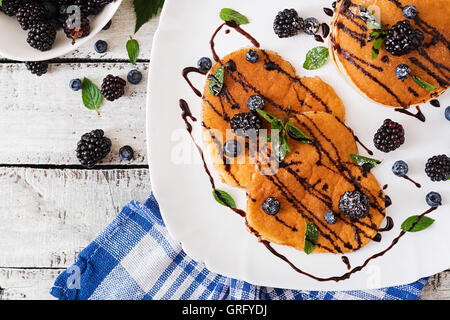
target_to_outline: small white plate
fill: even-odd
[[[78,48],[95,36],[111,19],[121,4],[122,0],[117,0],[105,6],[101,13],[94,17],[89,17],[91,30],[89,35],[83,38],[77,39],[76,43],[72,45],[71,39],[67,38],[62,30],[58,31],[55,42],[51,50],[42,52],[29,46],[26,40],[28,31],[22,30],[15,17],[9,17],[0,11],[0,55],[6,58],[18,61],[39,61],[52,59],[66,54]]]
[[[331,18],[325,15],[322,8],[331,6],[331,1],[265,0],[226,0],[222,1],[200,0],[181,1],[166,0],[157,33],[154,40],[149,74],[147,127],[152,186],[160,205],[163,217],[171,235],[181,242],[186,253],[215,272],[255,284],[274,287],[310,290],[345,290],[375,288],[411,283],[422,277],[437,273],[450,267],[450,182],[433,183],[424,173],[425,161],[433,155],[450,153],[449,136],[450,123],[444,118],[444,109],[450,102],[448,91],[438,99],[443,107],[435,108],[428,104],[421,106],[427,119],[425,123],[369,101],[356,92],[339,74],[331,60],[317,71],[309,72],[301,68],[307,51],[320,44],[311,37],[304,34],[288,39],[278,39],[273,32],[272,25],[276,13],[285,8],[295,8],[302,17],[316,16],[321,22],[330,22]],[[424,198],[429,191],[439,191],[445,204],[429,216],[437,220],[428,230],[405,235],[393,249],[383,256],[370,262],[367,267],[347,280],[339,282],[318,282],[295,272],[284,262],[273,255],[246,230],[243,219],[230,210],[218,204],[213,198],[210,184],[197,151],[186,131],[179,106],[179,99],[186,99],[194,115],[200,120],[194,123],[194,135],[200,143],[201,101],[192,91],[181,76],[183,67],[195,65],[200,56],[211,56],[209,41],[213,32],[222,22],[219,18],[219,12],[224,7],[232,8],[247,16],[251,23],[242,27],[261,43],[261,47],[278,52],[295,66],[299,76],[318,76],[334,87],[346,106],[348,125],[353,128],[360,139],[376,152],[373,157],[384,161],[373,171],[381,185],[388,184],[386,192],[393,200],[393,205],[387,209],[395,224],[394,230],[383,233],[381,243],[372,242],[360,250],[347,255],[353,267],[360,265],[370,256],[385,249],[399,233],[402,221],[409,216],[421,213],[428,209]],[[318,276],[339,276],[348,271],[340,255],[326,254],[307,255],[291,248],[273,245],[302,269]],[[387,155],[373,148],[373,135],[386,118],[402,123],[406,132],[406,143],[399,149]],[[222,56],[243,47],[250,46],[248,40],[233,31],[228,35],[223,31],[217,36],[216,51]],[[409,163],[409,175],[423,185],[421,189],[391,173],[393,162],[402,159]],[[246,209],[245,191],[219,184],[218,189],[223,189],[233,196],[239,208]],[[203,88],[205,78],[198,75],[191,75],[196,88]],[[368,155],[361,148],[361,155]],[[221,181],[213,172],[217,182]]]

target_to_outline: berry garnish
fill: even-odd
[[[20,25],[23,30],[27,30],[36,22],[42,21],[47,15],[47,10],[42,4],[34,2],[28,2],[20,6],[16,14],[16,17]]]
[[[385,44],[386,50],[390,53],[395,56],[401,56],[407,54],[420,46],[424,39],[424,35],[422,31],[413,28],[409,20],[404,20],[399,22],[390,29],[387,32]]]
[[[248,99],[247,104],[248,108],[252,111],[256,111],[258,109],[264,110],[265,104],[264,100],[261,96],[257,95],[253,95]]]
[[[28,44],[32,47],[40,51],[47,51],[51,49],[55,40],[56,36],[56,30],[54,26],[50,24],[45,22],[38,21],[33,23],[29,30],[27,40]]]
[[[299,17],[297,11],[294,9],[286,9],[279,12],[276,17],[273,24],[273,28],[276,35],[280,38],[286,38],[291,37],[297,35],[298,32],[303,29],[304,25],[303,19]]]
[[[405,81],[410,76],[411,70],[409,66],[405,64],[399,64],[395,69],[395,74],[397,78],[403,81]]]
[[[126,85],[126,81],[119,77],[116,77],[110,74],[103,80],[103,82],[101,88],[101,92],[105,98],[109,101],[113,101],[117,99],[118,99],[124,95],[124,88]]]
[[[377,149],[386,153],[393,151],[400,147],[405,141],[405,133],[402,125],[389,119],[386,119],[381,127],[379,128],[374,137],[374,144]]]
[[[333,211],[329,210],[327,211],[326,211],[324,215],[324,219],[328,224],[333,225],[337,223],[337,216]]]
[[[210,58],[206,57],[203,57],[199,59],[197,63],[197,67],[201,73],[206,74],[212,67],[212,62]]]
[[[248,136],[252,134],[257,134],[259,129],[261,129],[262,125],[262,121],[253,111],[248,113],[242,113],[234,115],[230,122],[232,131],[235,135],[242,136]]]
[[[437,207],[441,205],[442,205],[442,198],[440,194],[436,192],[431,192],[427,194],[426,199],[427,204],[431,206],[432,207]]]
[[[321,24],[320,23],[316,18],[310,17],[311,18],[306,18],[304,21],[304,27],[303,29],[305,33],[311,35],[315,35],[318,31],[320,27]]]
[[[403,13],[404,17],[409,19],[413,19],[417,16],[418,12],[417,8],[415,6],[411,5],[408,5],[403,8]]]
[[[231,158],[237,157],[241,154],[242,150],[242,146],[241,145],[238,141],[234,140],[230,140],[226,142],[225,143],[223,147],[224,153],[229,157],[233,157]]]
[[[111,147],[111,140],[104,136],[104,130],[97,129],[83,135],[77,145],[76,153],[78,159],[83,166],[91,168],[101,160],[105,158],[110,151]]]
[[[79,79],[73,79],[71,80],[70,81],[69,86],[73,91],[77,91],[81,89],[82,87],[82,81]]]
[[[132,84],[136,85],[140,83],[142,79],[142,74],[139,70],[133,69],[128,73],[127,78],[128,82],[129,82]]]
[[[339,203],[339,208],[342,213],[347,217],[351,218],[353,220],[361,219],[367,216],[370,210],[370,198],[362,191],[356,191],[358,190],[352,192],[348,191],[343,194],[340,198]]]
[[[256,63],[259,59],[259,55],[257,51],[255,50],[250,49],[246,54],[246,60],[250,62],[251,63]]]
[[[409,168],[406,162],[401,160],[395,162],[392,168],[392,172],[397,176],[401,177],[405,177],[408,172]]]
[[[448,106],[445,110],[445,117],[449,122],[450,120],[450,106]]]
[[[267,214],[270,215],[274,215],[278,213],[280,209],[280,203],[277,199],[273,197],[269,197],[263,202],[262,207],[263,211]]]
[[[119,155],[120,159],[125,161],[129,161],[133,160],[134,153],[133,149],[130,146],[126,145],[128,146],[124,146],[119,149]]]
[[[443,154],[444,155],[439,155],[431,157],[427,162],[425,167],[425,171],[429,178],[433,181],[447,181],[450,177],[450,159],[448,156]]]
[[[28,70],[33,74],[40,76],[46,73],[47,73],[48,67],[48,63],[45,61],[33,61],[31,62],[25,62],[25,65]]]
[[[94,45],[94,48],[97,53],[105,53],[107,51],[108,45],[106,41],[102,40],[98,40]]]

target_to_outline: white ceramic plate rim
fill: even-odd
[[[163,44],[169,47],[167,36],[173,36],[178,30],[170,17],[181,19],[176,10],[183,10],[182,5],[176,6],[175,0],[167,0],[160,19],[160,26],[154,37],[149,73],[147,112],[147,135],[150,172],[153,191],[160,204],[161,212],[169,232],[172,237],[181,243],[184,250],[188,255],[199,262],[204,262],[209,269],[223,275],[247,281],[253,284],[274,287],[308,290],[345,290],[370,289],[411,283],[423,277],[443,271],[450,266],[450,254],[446,245],[448,238],[445,226],[450,220],[445,214],[449,207],[448,203],[439,211],[438,222],[434,226],[434,233],[424,232],[401,240],[395,250],[403,255],[401,260],[389,254],[372,263],[362,272],[353,275],[350,279],[339,282],[317,282],[294,272],[282,261],[272,255],[245,230],[242,220],[210,199],[210,186],[204,181],[195,181],[204,197],[208,208],[208,215],[212,215],[224,229],[233,230],[233,236],[242,238],[242,246],[230,248],[225,244],[220,247],[220,255],[201,239],[197,239],[200,229],[194,227],[193,232],[186,231],[189,227],[180,215],[188,212],[194,217],[196,213],[190,212],[188,208],[181,206],[174,208],[173,198],[181,196],[185,199],[190,195],[178,194],[178,188],[172,190],[166,180],[181,181],[185,177],[173,177],[176,173],[170,171],[177,169],[170,164],[161,164],[168,159],[161,155],[162,150],[168,150],[159,138],[161,134],[160,129],[169,124],[161,120],[171,108],[170,112],[176,111],[176,118],[170,118],[180,130],[185,127],[180,115],[177,99],[188,97],[193,111],[197,117],[200,109],[200,101],[196,99],[190,90],[164,92],[160,83],[166,81],[161,79],[164,73],[164,78],[174,82],[173,88],[181,81],[187,87],[181,77],[181,68],[172,74],[167,71],[167,57],[172,55],[163,48]],[[359,251],[348,255],[351,261],[358,261],[351,266],[357,266],[369,256],[387,247],[398,232],[394,231],[385,235],[382,244],[373,244],[376,248],[367,246]],[[220,5],[209,3],[205,0],[197,0],[197,3],[190,2],[191,13],[197,4],[208,8],[204,11],[214,8],[213,12],[218,12],[222,7],[247,8],[254,0],[249,0],[244,4],[236,0],[221,1]],[[317,17],[318,7],[314,11],[310,8],[313,4],[304,3],[300,4],[292,0],[283,0],[276,4],[279,9],[305,6],[305,12],[315,12]],[[373,104],[360,96],[340,78],[333,86],[340,87],[347,86],[351,92],[351,97],[341,96],[344,100],[350,99],[369,104]],[[429,110],[428,120],[443,126],[446,120],[434,110]],[[435,242],[433,249],[421,252],[420,258],[416,251],[426,248],[423,242],[440,237],[447,240]],[[280,246],[275,247],[290,257],[294,256],[294,263],[303,259],[296,256],[302,254]],[[329,255],[312,255],[316,265],[321,266],[330,262]],[[221,23],[217,17],[215,24],[208,25],[209,19],[205,17],[203,23],[208,26],[208,38],[202,36],[202,41],[209,40],[210,33]],[[245,254],[261,262],[261,267],[250,266],[241,259]],[[413,196],[412,202],[417,200],[415,195],[418,191],[406,186],[407,193],[400,195],[407,198]],[[195,56],[180,60],[189,61],[192,66],[204,51],[199,50]],[[389,266],[396,270],[385,272],[383,264],[387,257],[391,260]],[[422,155],[416,151],[411,161],[425,157],[430,151],[424,150]],[[417,126],[416,120],[400,117],[402,121],[413,127]],[[269,41],[267,47],[260,34],[251,32],[269,50],[273,44]],[[322,72],[321,77],[325,78],[330,70],[335,73],[337,69],[327,66]],[[393,165],[390,160],[375,171],[375,174]],[[444,105],[450,101],[447,91],[440,99]],[[424,142],[419,135],[411,133],[411,140]],[[405,146],[403,152],[399,152],[398,156],[402,157],[410,151],[410,146]],[[448,190],[436,185],[435,190],[448,195]],[[390,176],[382,184],[389,182],[395,185],[397,181]],[[300,69],[297,60],[295,66],[303,76],[305,71]],[[426,210],[426,206],[422,206],[423,210],[415,211],[412,215]],[[258,1],[262,8],[270,5]],[[341,274],[345,272],[326,273],[326,275]],[[397,231],[400,224],[397,216],[396,223]],[[349,121],[356,123],[354,114]],[[387,109],[377,109],[381,113],[385,113]],[[203,174],[200,179],[207,180],[207,176]],[[206,241],[216,242],[218,239],[207,239]],[[238,207],[242,202],[238,195]],[[401,217],[411,215],[403,212]],[[407,266],[404,256],[409,258]],[[251,11],[242,9],[243,14]],[[196,42],[192,40],[192,46],[196,46]],[[229,52],[241,47],[233,47]],[[273,273],[263,273],[269,269]],[[376,275],[381,271],[381,279]],[[173,96],[168,99],[164,94]],[[225,187],[226,191],[234,189]],[[369,134],[361,133],[369,138]],[[160,104],[169,100],[170,103]],[[394,119],[399,118],[395,113]],[[379,127],[378,123],[372,127]],[[201,189],[205,185],[208,189]],[[170,75],[178,78],[169,78]],[[177,41],[172,38],[171,42]],[[273,275],[275,269],[277,274]]]
[[[13,54],[0,46],[0,55],[5,58],[17,61],[40,61],[52,59],[62,56],[71,52],[83,45],[95,36],[99,32],[103,29],[103,28],[112,18],[118,9],[122,2],[122,0],[114,0],[116,1],[107,5],[102,12],[90,21],[95,21],[95,27],[91,29],[90,34],[86,37],[78,39],[73,46],[67,37],[67,43],[56,48],[55,47],[48,51],[42,52],[34,49],[34,55],[29,55],[22,53]],[[25,37],[23,40],[24,46],[29,46],[26,42],[26,31],[23,31]],[[1,13],[4,17],[11,18]],[[17,28],[21,28],[17,22]],[[64,32],[61,30],[57,33]]]

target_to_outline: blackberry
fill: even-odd
[[[124,89],[126,85],[126,81],[119,77],[116,77],[110,74],[103,80],[103,82],[101,88],[101,92],[105,98],[109,101],[113,101],[117,99],[118,99],[124,95]]]
[[[390,29],[388,30],[385,43],[386,50],[390,53],[395,56],[401,56],[407,54],[416,49],[420,46],[424,39],[424,35],[422,31],[413,28],[409,20],[404,20],[399,22]]]
[[[255,111],[258,109],[259,109],[263,110],[265,106],[265,102],[263,98],[261,96],[257,95],[254,95],[250,96],[247,102],[247,105],[250,111]]]
[[[254,133],[258,134],[259,130],[262,126],[262,121],[253,111],[248,113],[242,113],[234,115],[230,122],[232,131],[235,135],[242,136],[248,136]]]
[[[450,177],[450,159],[447,155],[439,155],[429,158],[427,162],[425,167],[425,171],[428,177],[433,181],[447,181]]]
[[[46,73],[47,73],[48,67],[48,63],[45,61],[34,61],[32,62],[25,62],[25,65],[28,70],[33,74],[40,76]]]
[[[339,206],[338,206],[340,210],[345,216],[355,220],[363,218],[367,216],[370,210],[370,198],[362,191],[352,191],[354,192],[346,191],[340,198],[339,202]]]
[[[110,139],[104,136],[104,131],[100,129],[97,129],[83,135],[77,145],[76,151],[77,157],[81,164],[86,167],[91,168],[101,160],[105,158],[110,151],[112,143]]]
[[[39,3],[33,2],[28,2],[20,6],[16,14],[16,17],[20,25],[23,30],[28,30],[32,26],[34,22],[44,21],[47,15],[47,10],[44,6]]]
[[[56,30],[54,26],[48,23],[42,22],[34,22],[30,28],[28,34],[27,41],[30,46],[38,50],[43,51],[47,51],[51,49],[55,40],[56,36]]]
[[[6,15],[10,16],[14,16],[17,12],[22,2],[22,0],[3,0],[2,3],[2,5],[0,7],[0,11],[4,12]]]
[[[133,160],[134,154],[134,150],[129,146],[128,145],[121,147],[119,150],[119,156],[121,160],[125,161],[129,161]]]
[[[386,119],[381,127],[379,128],[374,137],[374,144],[377,149],[386,153],[393,151],[400,147],[405,141],[405,133],[402,125],[393,121],[389,119]]]
[[[277,15],[273,24],[273,28],[276,35],[280,38],[286,38],[291,37],[297,35],[299,31],[303,29],[304,25],[303,19],[299,17],[297,11],[294,9],[286,9],[279,12]]]
[[[329,210],[327,211],[326,211],[324,215],[324,219],[328,224],[333,225],[337,223],[337,216],[333,211]]]
[[[87,16],[92,15],[96,15],[100,13],[100,12],[106,4],[110,3],[114,0],[74,0],[70,2],[74,2],[71,4],[77,5],[79,6],[82,13]]]
[[[409,66],[405,64],[399,64],[395,69],[395,74],[397,78],[403,81],[405,81],[410,76],[411,70]]]
[[[242,152],[242,147],[240,143],[238,141],[234,140],[230,140],[226,142],[225,143],[223,147],[224,153],[229,157],[233,157],[231,158],[238,157]]]
[[[82,15],[81,19],[78,26],[77,27],[75,19],[69,20],[71,19],[66,20],[63,25],[63,29],[67,37],[72,39],[72,44],[75,44],[76,40],[76,39],[86,37],[90,32],[90,23],[87,17],[86,17]]]
[[[426,203],[432,207],[437,207],[442,205],[442,198],[440,194],[436,192],[431,192],[426,195]]]
[[[273,197],[269,197],[263,202],[262,207],[263,210],[266,214],[271,215],[275,215],[279,212],[280,208],[280,203],[277,199]]]

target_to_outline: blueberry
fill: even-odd
[[[251,63],[255,63],[259,60],[259,56],[258,51],[250,49],[246,54],[246,60],[250,62]]]
[[[431,192],[427,194],[426,199],[427,204],[431,206],[432,207],[437,207],[441,205],[442,205],[442,199],[440,194],[436,192]]]
[[[108,47],[107,43],[103,40],[99,40],[95,43],[94,48],[97,53],[104,53],[106,52]]]
[[[258,109],[264,110],[265,104],[264,100],[261,96],[257,95],[253,95],[248,99],[247,104],[248,108],[252,111],[256,111]]]
[[[128,146],[123,146],[119,151],[119,155],[120,159],[125,161],[129,161],[133,160],[134,152],[132,148],[131,147],[127,145]]]
[[[337,217],[335,213],[333,211],[329,210],[327,211],[326,211],[324,215],[324,219],[328,224],[333,225],[337,223]]]
[[[408,172],[408,168],[409,170],[407,163],[401,160],[395,162],[392,168],[393,173],[396,175],[400,177],[404,177]]]
[[[410,76],[411,70],[409,66],[405,64],[399,64],[395,69],[395,74],[397,78],[403,81],[405,80]]]
[[[206,74],[212,67],[212,60],[207,57],[203,57],[198,60],[197,65],[198,68],[201,73]]]
[[[142,73],[139,71],[135,69],[133,69],[128,73],[127,78],[128,82],[135,85],[140,83],[142,79]]]
[[[407,19],[412,19],[416,17],[418,13],[418,11],[416,7],[412,5],[408,5],[403,8],[403,13],[404,17],[409,18]]]
[[[238,141],[234,140],[228,140],[224,145],[223,149],[225,154],[229,157],[237,157],[241,154],[242,150],[242,147]]]
[[[110,21],[104,26],[102,30],[108,30],[110,27],[112,23],[112,20],[108,20]]]
[[[445,110],[445,115],[446,119],[450,121],[450,106],[448,106]]]
[[[82,87],[82,81],[79,79],[72,79],[69,84],[70,88],[74,91],[77,91],[81,89]]]
[[[320,27],[321,24],[320,23],[316,18],[310,17],[311,18],[306,18],[304,21],[304,32],[307,34],[311,35],[315,35],[318,31]]]
[[[273,197],[270,197],[266,199],[262,205],[262,208],[265,213],[269,215],[275,215],[279,212],[280,208],[280,203],[277,199]]]

